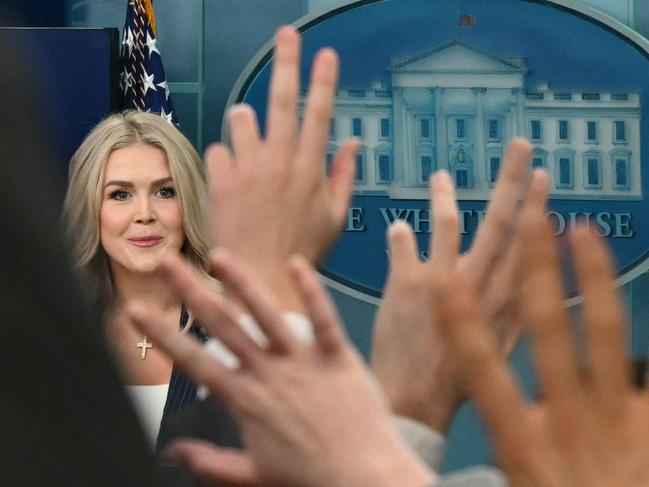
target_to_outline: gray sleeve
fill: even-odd
[[[437,472],[440,468],[445,446],[445,438],[438,432],[417,421],[401,416],[394,416],[394,421],[398,431],[409,447],[416,453],[420,460],[429,466],[432,470]]]
[[[394,421],[399,432],[410,448],[416,453],[420,460],[426,463],[433,471],[438,472],[442,462],[446,440],[440,433],[419,422],[406,417],[394,416]],[[507,487],[508,483],[504,473],[494,467],[484,466],[476,466],[439,477],[435,487]]]
[[[508,482],[503,472],[493,467],[485,466],[476,466],[446,475],[440,476],[437,487],[508,487]]]

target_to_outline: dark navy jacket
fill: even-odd
[[[239,428],[235,420],[226,408],[213,398],[209,397],[202,401],[197,398],[197,386],[174,365],[170,381],[169,389],[157,442],[157,451],[162,453],[166,445],[176,439],[185,438],[195,438],[208,441],[223,447],[242,448],[242,441]],[[204,485],[180,467],[168,464],[162,461],[162,471],[163,485],[171,487],[198,487]],[[207,341],[208,335],[200,325],[194,323],[189,333],[202,342]],[[188,318],[184,309],[181,318],[181,328],[185,324]]]

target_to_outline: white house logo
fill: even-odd
[[[424,250],[430,229],[427,180],[433,170],[448,169],[455,181],[460,202],[463,244],[466,248],[483,216],[486,201],[498,174],[507,142],[515,135],[527,136],[535,147],[532,166],[546,168],[552,179],[549,217],[555,220],[558,233],[563,233],[579,219],[586,220],[608,239],[618,259],[620,273],[630,278],[644,269],[649,240],[649,205],[644,197],[643,172],[647,171],[641,144],[649,135],[641,113],[649,88],[648,44],[626,29],[582,7],[565,7],[561,2],[506,0],[478,2],[414,0],[354,1],[304,25],[305,59],[323,44],[333,45],[341,54],[342,74],[329,136],[326,171],[340,145],[351,136],[361,139],[362,147],[357,157],[355,195],[344,234],[324,266],[322,272],[345,289],[377,296],[382,288],[387,268],[384,235],[386,227],[396,218],[410,221]],[[268,66],[266,57],[250,69],[235,96],[254,105],[263,114]],[[471,4],[472,11],[465,15],[461,9]]]
[[[536,147],[532,165],[547,168],[553,177],[552,198],[641,198],[640,130],[641,110],[639,92],[589,91],[579,88],[557,91],[551,89],[551,80],[532,89],[525,86],[525,78],[528,68],[523,57],[503,58],[461,41],[451,42],[409,58],[393,60],[389,68],[390,89],[380,80],[368,86],[339,90],[331,132],[328,156],[329,162],[341,142],[352,135],[363,140],[363,148],[357,159],[357,194],[386,195],[393,199],[427,199],[427,178],[433,170],[445,168],[454,176],[460,200],[486,200],[499,170],[506,142],[516,135],[526,135]]]

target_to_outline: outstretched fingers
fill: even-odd
[[[253,362],[259,354],[259,347],[241,328],[234,313],[220,295],[208,283],[205,276],[199,274],[197,270],[180,256],[173,256],[164,261],[161,268],[174,292],[187,307],[198,321],[213,335],[217,336],[229,350],[237,356],[242,364],[248,364]]]
[[[536,208],[526,208],[521,214],[520,238],[522,246],[522,265],[524,282],[522,300],[523,316],[529,324],[533,341],[536,363],[544,396],[550,406],[563,404],[563,408],[558,407],[553,410],[561,411],[560,422],[567,428],[577,423],[579,412],[579,395],[580,387],[577,364],[570,325],[564,303],[564,295],[557,252],[551,229],[544,212]]]
[[[521,208],[521,212],[531,211],[535,214],[545,211],[549,192],[550,179],[548,173],[542,169],[535,169],[531,174],[527,190]],[[517,229],[521,226],[517,225]]]
[[[430,263],[437,269],[444,270],[453,269],[457,260],[460,240],[459,229],[458,210],[454,187],[448,172],[441,170],[432,175],[429,183],[431,194],[430,198],[431,204],[431,212],[433,219],[433,226]]]
[[[229,148],[222,144],[216,143],[209,146],[204,155],[206,172],[208,199],[205,210],[206,212],[208,228],[213,239],[220,234],[219,228],[225,225],[230,226],[231,211],[221,211],[226,204],[226,208],[232,202],[238,187],[239,168],[235,165],[235,161]]]
[[[526,405],[506,364],[493,335],[483,321],[478,308],[478,296],[461,272],[446,272],[437,276],[434,282],[434,306],[437,312],[459,374],[464,380],[481,413],[484,417],[498,445],[521,444],[522,425],[524,420]]]
[[[501,317],[502,319],[493,321],[488,319],[487,323],[494,323],[502,328],[496,330],[503,345],[504,356],[508,355],[513,348],[520,334],[522,327],[522,321],[520,317],[520,305],[522,232],[521,228],[522,220],[519,218],[514,225],[514,233],[505,253],[490,273],[485,290],[487,297],[484,301],[485,309],[489,318]],[[529,211],[540,213],[545,212],[549,187],[549,176],[543,169],[536,169],[531,173],[526,193],[520,211],[524,212]]]
[[[297,159],[303,170],[312,177],[322,177],[323,173],[322,163],[325,155],[338,76],[338,57],[334,50],[326,48],[318,52],[314,59],[309,92],[307,99],[306,110],[302,124],[300,138],[297,150]]]
[[[299,67],[301,41],[299,33],[291,27],[282,27],[276,33],[274,58],[269,93],[269,101],[266,128],[266,140],[270,147],[270,153],[278,155],[280,159],[293,150],[296,128],[296,121],[295,110],[299,88]]]
[[[315,272],[308,262],[302,257],[297,256],[292,258],[290,264],[299,293],[306,306],[313,325],[316,344],[323,353],[330,355],[334,355],[344,350],[348,342],[342,327],[340,318],[333,302],[317,279]]]
[[[289,353],[297,347],[297,339],[285,324],[282,316],[281,307],[272,293],[265,287],[244,262],[237,259],[224,249],[218,249],[213,253],[211,262],[213,272],[235,296],[241,300],[246,308],[251,314],[268,340],[270,349],[280,353]]]
[[[198,383],[204,384],[211,392],[227,403],[231,402],[232,394],[232,384],[231,377],[223,364],[204,349],[202,345],[194,339],[179,333],[177,329],[171,329],[162,322],[154,310],[142,303],[133,303],[127,308],[127,313],[139,330],[173,359],[175,363]]]
[[[354,138],[345,142],[336,154],[334,158],[331,173],[328,184],[328,188],[331,199],[331,212],[334,220],[341,228],[347,216],[351,195],[354,184],[355,164],[356,156],[360,146],[360,142]]]
[[[576,269],[583,298],[583,308],[589,345],[589,354],[592,385],[597,404],[609,418],[620,418],[623,414],[631,388],[625,352],[624,316],[614,281],[614,274],[609,255],[602,240],[588,227],[579,227],[570,235]]]
[[[483,282],[502,250],[506,241],[510,238],[514,213],[522,193],[523,185],[528,168],[532,153],[532,146],[525,139],[515,138],[508,146],[498,178],[487,209],[484,221],[480,227],[470,251],[466,256],[463,263],[470,270],[475,282]]]
[[[405,276],[412,275],[416,268],[421,262],[419,258],[417,243],[412,229],[408,223],[399,219],[391,225],[388,230],[388,248],[390,255],[390,279],[394,276]]]
[[[233,150],[236,156],[237,164],[240,168],[243,167],[255,170],[259,159],[259,154],[261,146],[261,142],[257,120],[255,111],[249,105],[239,104],[232,107],[229,112],[230,137]]]

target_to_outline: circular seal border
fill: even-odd
[[[547,5],[562,10],[591,22],[622,37],[649,56],[649,41],[633,29],[609,15],[574,0],[517,0],[521,2]],[[229,136],[227,120],[227,114],[231,106],[242,101],[250,87],[258,75],[272,59],[274,50],[274,40],[270,39],[247,64],[235,83],[227,99],[222,122],[221,140],[228,140]],[[329,6],[302,17],[292,24],[299,32],[304,33],[316,25],[342,13],[373,4],[382,3],[389,0],[342,0]],[[369,292],[358,289],[363,286],[347,284],[345,279],[338,276],[334,277],[324,269],[319,274],[321,281],[329,287],[350,297],[377,306],[381,303],[381,298]],[[649,249],[636,262],[618,271],[618,276],[615,281],[616,286],[620,287],[632,281],[649,270]],[[578,295],[566,299],[566,306],[580,305],[582,298]]]

